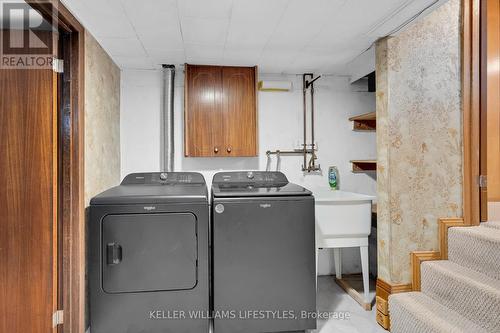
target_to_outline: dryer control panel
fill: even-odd
[[[200,173],[192,172],[157,172],[153,173],[135,173],[127,175],[122,182],[121,185],[173,185],[196,184],[205,184],[205,181],[203,177]]]

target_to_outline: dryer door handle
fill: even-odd
[[[107,246],[107,264],[110,265],[114,265],[119,264],[122,260],[122,246],[114,242],[112,243],[108,243]]]

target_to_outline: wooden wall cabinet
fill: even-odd
[[[185,64],[184,136],[185,152],[185,157],[230,157],[257,156],[257,97],[256,90],[257,74],[256,67],[236,67],[193,65]]]

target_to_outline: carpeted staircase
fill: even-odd
[[[414,292],[390,295],[389,300],[389,308],[392,333],[459,333],[500,332],[500,222],[486,222],[477,227],[457,227],[448,229],[448,260],[425,261],[421,265],[421,292]]]

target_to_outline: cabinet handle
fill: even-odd
[[[231,153],[232,150],[231,147],[228,147],[227,150],[228,153]]]
[[[219,149],[216,147],[214,147],[214,152],[217,153],[219,152]]]

